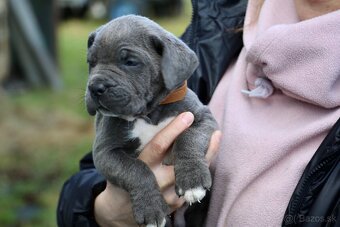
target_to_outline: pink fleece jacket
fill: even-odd
[[[210,104],[211,109],[218,121],[223,132],[220,152],[212,166],[213,180],[212,196],[206,223],[207,227],[223,226],[240,227],[250,226],[273,227],[280,226],[289,200],[305,167],[332,126],[340,116],[340,10],[302,22],[298,21],[293,0],[266,0],[256,21],[256,0],[250,0],[247,11],[244,32],[244,47],[235,63],[227,71],[219,84]],[[255,82],[260,79],[267,82],[265,86]],[[251,94],[256,89],[261,91],[254,98]]]

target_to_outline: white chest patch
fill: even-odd
[[[130,137],[133,138],[139,138],[141,143],[141,145],[138,149],[138,150],[142,150],[147,143],[160,131],[171,122],[174,118],[175,117],[170,117],[165,119],[157,125],[153,125],[146,122],[145,120],[141,119],[136,120],[133,130],[131,132]]]

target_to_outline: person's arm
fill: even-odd
[[[94,218],[93,208],[94,206],[94,200],[98,194],[104,190],[106,186],[106,182],[103,176],[98,173],[94,167],[92,158],[92,154],[87,154],[81,161],[81,170],[65,182],[62,189],[59,199],[57,210],[57,222],[58,226],[62,227],[75,226],[98,226]]]
[[[191,125],[194,116],[190,113],[183,113],[173,120],[170,124],[154,137],[150,143],[146,145],[139,158],[148,165],[155,175],[161,191],[172,212],[182,206],[184,202],[184,199],[178,197],[175,191],[175,179],[173,166],[162,165],[162,161],[167,153],[168,149],[172,144],[178,135],[180,134]],[[96,221],[102,226],[112,226],[116,227],[121,226],[137,226],[133,218],[130,200],[127,192],[108,183],[106,188],[95,200],[94,212]],[[217,152],[221,133],[218,131],[213,134],[206,157],[209,163],[214,157]]]

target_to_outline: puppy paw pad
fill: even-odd
[[[163,219],[162,223],[160,225],[154,224],[147,224],[146,227],[164,227],[166,223],[166,219]]]
[[[187,190],[184,194],[184,198],[190,205],[195,202],[198,201],[199,203],[201,199],[203,199],[206,193],[206,190],[201,187],[202,186],[195,188]]]

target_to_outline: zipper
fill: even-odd
[[[336,151],[316,166],[306,177],[303,181],[301,188],[296,194],[299,195],[293,202],[292,200],[292,208],[290,214],[290,215],[294,215],[298,213],[300,206],[301,208],[302,201],[306,192],[314,178],[317,174],[318,173],[331,161],[336,161],[335,157],[338,155]]]
[[[189,26],[188,36],[188,44],[190,48],[194,50],[194,45],[195,37],[197,26],[198,20],[197,22],[198,14],[198,0],[191,0],[192,6],[192,10],[191,23],[190,21],[191,26]]]

